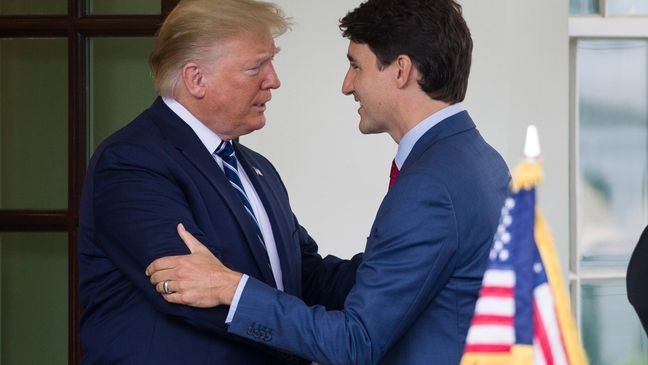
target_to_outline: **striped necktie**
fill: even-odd
[[[247,195],[243,187],[238,171],[238,162],[231,142],[227,141],[222,141],[214,153],[222,159],[224,172],[232,187],[234,188],[246,211],[254,223],[257,231],[257,236],[265,249],[265,243],[261,232],[260,227]]]

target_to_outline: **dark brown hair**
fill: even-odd
[[[389,65],[400,55],[407,55],[412,59],[415,66],[422,76],[418,82],[422,89],[433,99],[453,103],[462,101],[465,96],[471,64],[472,42],[470,32],[462,15],[461,5],[452,0],[367,0],[340,20],[340,27],[344,36],[354,42],[366,44],[377,57],[380,68]]]

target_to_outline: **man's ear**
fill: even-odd
[[[200,99],[204,97],[206,89],[206,82],[205,75],[200,65],[194,62],[189,62],[182,67],[181,74],[182,80],[188,93],[194,97]]]
[[[399,55],[394,62],[397,71],[396,80],[397,85],[399,88],[403,88],[407,85],[410,80],[416,80],[416,70],[410,57],[406,55]]]

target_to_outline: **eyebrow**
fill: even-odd
[[[354,63],[357,61],[349,54],[347,54],[347,58],[350,62]]]
[[[258,64],[259,63],[263,63],[273,59],[279,52],[281,50],[280,47],[276,47],[274,51],[274,53],[267,55],[262,56],[257,59]]]

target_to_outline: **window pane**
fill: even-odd
[[[148,65],[148,58],[153,46],[154,38],[92,38],[89,43],[90,55],[90,74],[89,117],[90,121],[89,152],[92,153],[98,144],[109,135],[132,120],[153,102],[155,95],[151,74]]]
[[[68,364],[68,264],[67,233],[1,233],[0,238],[0,364]]]
[[[648,363],[648,340],[637,316],[627,299],[625,281],[619,280],[597,282],[582,284],[582,305],[581,330],[583,343],[590,361],[590,365],[617,365],[644,364]]]
[[[98,15],[103,14],[161,14],[161,0],[87,0],[86,5],[86,10],[88,14]]]
[[[606,5],[607,13],[614,16],[621,15],[644,15],[648,14],[648,1],[644,0],[606,0]]]
[[[20,39],[0,39],[0,208],[9,209],[65,209],[67,205],[67,148],[68,88],[67,41],[63,39]]]
[[[570,0],[570,14],[574,15],[575,14],[599,14],[599,0]]]
[[[577,42],[577,56],[579,112],[578,130],[579,167],[578,175],[579,193],[578,199],[579,237],[583,266],[602,266],[624,268],[646,222],[648,131],[646,103],[648,99],[646,70],[647,62],[648,42],[644,40],[582,40]]]
[[[68,0],[0,0],[0,15],[42,15],[63,14],[67,14]]]

